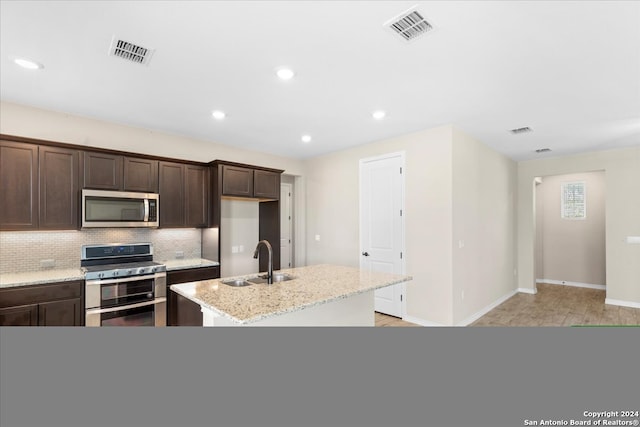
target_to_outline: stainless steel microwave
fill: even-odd
[[[82,220],[82,228],[137,227],[159,227],[159,195],[154,193],[142,193],[83,189],[81,206]]]

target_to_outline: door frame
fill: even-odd
[[[401,221],[401,251],[403,255],[400,262],[401,268],[400,274],[406,275],[406,261],[407,257],[405,232],[406,228],[406,215],[407,215],[405,203],[406,171],[406,150],[394,152],[360,159],[358,175],[359,179],[359,191],[358,195],[359,201],[359,215],[358,219],[359,225],[359,240],[358,244],[359,250],[358,254],[359,258],[359,266],[361,269],[363,260],[361,254],[364,249],[362,246],[362,237],[363,233],[361,217],[362,211],[362,200],[361,196],[362,190],[362,168],[365,163],[399,157],[402,171],[400,180],[401,188],[401,198],[400,203],[402,212]],[[404,319],[406,312],[407,299],[406,282],[399,284],[401,291],[402,298],[401,303],[401,317]]]
[[[290,245],[289,254],[291,262],[291,266],[283,267],[281,264],[281,268],[292,268],[296,266],[295,255],[295,251],[294,224],[295,220],[294,205],[295,201],[294,194],[294,184],[287,182],[281,182],[280,187],[280,197],[282,200],[282,187],[288,187],[290,196],[289,197],[289,206],[290,214],[289,229]],[[281,206],[281,210],[280,214],[282,215],[282,203]],[[281,228],[280,239],[282,236],[282,230]],[[281,262],[282,264],[282,257]]]

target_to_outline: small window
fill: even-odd
[[[561,191],[561,219],[586,219],[586,186],[585,182],[568,182],[562,184]]]

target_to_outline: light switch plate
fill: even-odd
[[[175,254],[176,259],[183,259],[184,257],[184,251],[176,251]]]
[[[640,244],[640,236],[627,236],[626,241],[629,244]]]

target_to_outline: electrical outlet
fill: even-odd
[[[242,253],[244,252],[244,247],[245,246],[241,245],[239,247],[239,252]]]
[[[184,257],[184,251],[176,251],[175,254],[175,258],[178,259],[183,259]]]
[[[53,259],[47,259],[43,260],[40,260],[40,267],[43,268],[50,268],[55,267],[55,260]]]
[[[461,298],[463,301],[465,297],[465,293],[463,289],[461,292]]]
[[[318,235],[315,235],[315,239],[316,241],[320,241],[320,235],[316,234]]]
[[[464,248],[465,245],[464,240],[459,240],[459,248]]]

